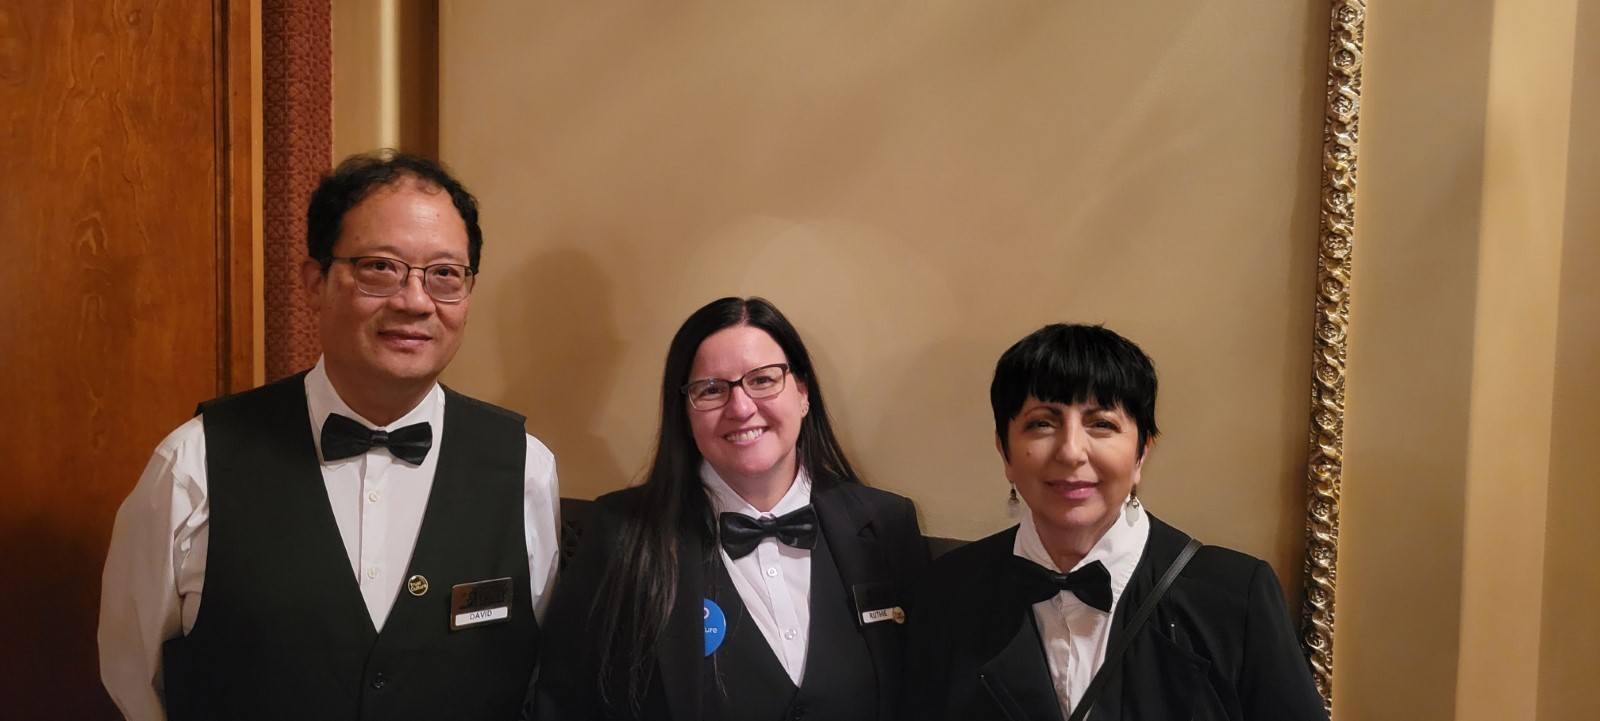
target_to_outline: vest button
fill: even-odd
[[[373,689],[382,689],[386,684],[386,677],[380,672],[375,675],[371,685]]]

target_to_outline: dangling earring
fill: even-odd
[[[1142,504],[1137,495],[1137,486],[1130,488],[1130,495],[1126,502],[1126,520],[1130,523],[1136,522],[1138,517],[1138,513],[1142,508]]]
[[[1020,500],[1015,485],[1012,484],[1008,494],[1007,509],[1007,513],[1008,517],[1013,518],[1019,517]]]

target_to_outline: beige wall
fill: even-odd
[[[1539,659],[1538,718],[1542,721],[1585,721],[1600,718],[1600,696],[1595,681],[1600,663],[1600,569],[1593,554],[1596,514],[1600,512],[1600,471],[1596,470],[1593,448],[1600,431],[1600,281],[1600,170],[1600,87],[1593,74],[1600,66],[1600,2],[1584,0],[1577,12],[1572,80],[1571,123],[1557,334],[1545,552],[1541,642]]]
[[[437,153],[438,0],[336,0],[331,6],[334,102],[333,158],[337,159],[378,148],[395,148],[432,157]]]
[[[1478,257],[1476,247],[1488,65],[1487,39],[1493,10],[1488,2],[1437,2],[1424,7],[1383,5],[1370,14],[1363,107],[1348,383],[1345,465],[1335,647],[1334,705],[1342,719],[1453,719],[1461,578],[1468,412],[1470,404],[1473,300]]]
[[[1367,51],[1351,345],[1334,704],[1340,719],[1593,719],[1600,700],[1591,680],[1600,668],[1600,630],[1592,619],[1600,574],[1579,549],[1594,546],[1581,530],[1597,509],[1592,460],[1579,460],[1578,441],[1600,429],[1594,411],[1597,308],[1591,287],[1595,260],[1594,175],[1599,169],[1592,140],[1596,99],[1593,44],[1574,52],[1575,20],[1582,15],[1593,28],[1596,2],[1479,0],[1378,4],[1372,9]]]
[[[1142,491],[1159,513],[1207,539],[1266,557],[1298,587],[1310,310],[1326,25],[1324,3],[1100,4],[691,4],[662,9],[444,0],[440,8],[440,151],[482,198],[488,246],[469,339],[446,380],[521,411],[560,457],[564,494],[588,498],[634,479],[650,451],[660,364],[671,332],[690,310],[719,294],[767,294],[794,318],[817,355],[846,445],[873,483],[916,497],[930,533],[971,538],[1007,525],[984,393],[994,358],[1013,339],[1049,320],[1102,321],[1143,343],[1162,371],[1162,440]],[[1600,0],[1439,0],[1374,4],[1367,44],[1338,599],[1335,698],[1338,719],[1600,718],[1600,568],[1589,551],[1600,486],[1589,449],[1600,425],[1600,173]],[[349,82],[335,90],[338,100],[372,90]]]
[[[1554,0],[1536,5],[1497,3],[1490,43],[1489,97],[1486,127],[1468,451],[1466,525],[1456,706],[1458,719],[1534,718],[1537,708],[1541,614],[1507,614],[1534,590],[1543,588],[1558,301],[1560,292],[1570,105],[1573,88],[1573,25],[1577,0]]]
[[[986,394],[993,362],[1008,344],[1047,321],[1103,322],[1144,344],[1162,371],[1161,422],[1167,433],[1146,473],[1143,494],[1157,512],[1211,541],[1268,557],[1292,582],[1299,569],[1322,84],[1326,26],[1320,2],[1219,4],[707,3],[632,12],[563,3],[444,2],[441,6],[441,150],[483,201],[487,247],[469,340],[447,376],[449,382],[529,413],[529,426],[559,453],[565,494],[588,497],[623,486],[645,465],[653,438],[660,368],[669,336],[693,308],[725,294],[764,294],[790,314],[813,348],[846,446],[871,483],[916,497],[930,532],[973,539],[1008,525]]]

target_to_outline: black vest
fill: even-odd
[[[402,587],[381,632],[376,631],[364,604],[330,508],[313,443],[302,374],[254,390],[203,404],[210,509],[209,548],[201,607],[191,633],[166,643],[163,656],[167,712],[173,721],[218,719],[466,720],[515,718],[535,664],[537,630],[531,607],[522,508],[525,442],[522,417],[445,390],[444,434],[432,451],[441,454],[411,560],[402,578],[425,576],[429,589],[419,597]],[[450,630],[451,586],[504,577],[512,578],[513,602],[509,621]]]
[[[796,721],[807,718],[835,721],[870,721],[877,718],[879,706],[876,674],[868,646],[855,619],[853,608],[823,534],[819,533],[811,556],[810,634],[801,687],[796,688],[744,605],[724,565],[716,562],[707,594],[725,611],[728,633],[722,646],[702,666],[702,718],[721,721]]]

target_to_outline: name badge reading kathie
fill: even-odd
[[[513,580],[509,577],[469,583],[459,584],[452,587],[451,597],[450,628],[454,630],[509,620],[511,603],[513,598]]]
[[[854,607],[863,626],[885,622],[904,624],[907,617],[898,602],[900,598],[900,589],[895,584],[884,582],[855,584],[852,588]]]
[[[899,606],[895,607],[865,611],[861,615],[861,620],[864,625],[886,621],[892,621],[898,624],[903,624],[905,621],[905,614]]]

